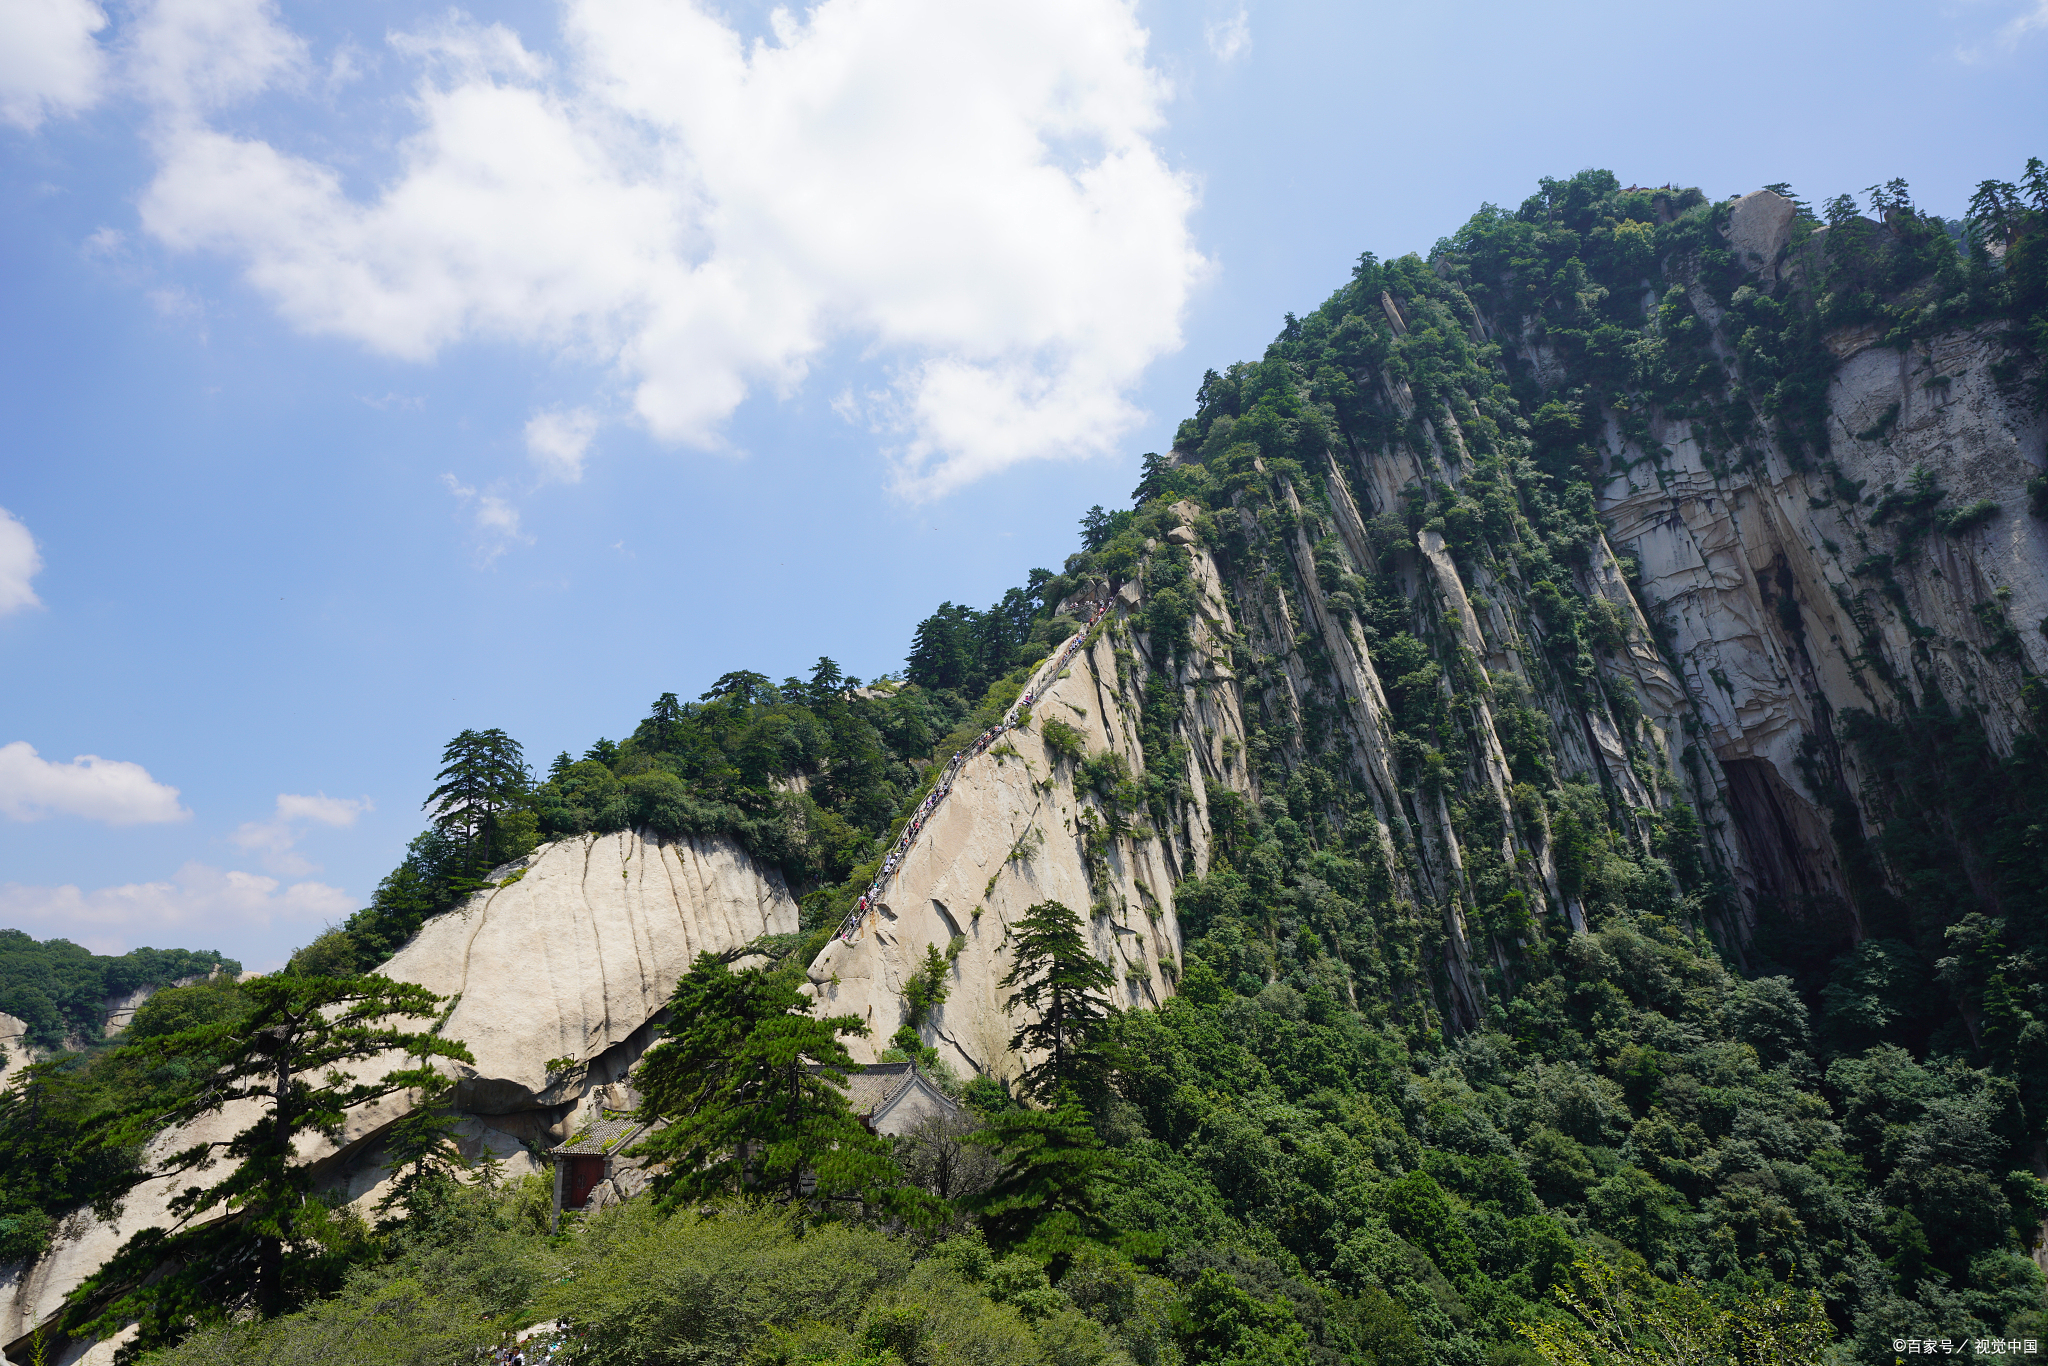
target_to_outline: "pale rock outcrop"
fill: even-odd
[[[764,935],[796,931],[799,909],[780,875],[723,838],[663,840],[642,832],[565,839],[543,847],[516,866],[496,870],[501,883],[429,923],[379,971],[459,999],[443,1032],[468,1044],[476,1062],[457,1069],[458,1138],[468,1159],[497,1158],[509,1178],[540,1170],[531,1150],[555,1141],[585,1100],[608,1091],[653,1039],[653,1021],[698,951],[727,952]],[[137,1187],[111,1222],[81,1210],[69,1217],[48,1253],[32,1266],[0,1269],[0,1342],[14,1343],[59,1309],[65,1296],[136,1232],[169,1223],[168,1200],[191,1179],[156,1178]],[[319,1165],[331,1194],[368,1210],[387,1180],[379,1137],[412,1103],[405,1093],[350,1113],[338,1143],[302,1139],[301,1156]],[[143,1158],[148,1165],[197,1142],[230,1137],[257,1116],[254,1103],[241,1103],[153,1140]],[[80,1345],[66,1361],[98,1361],[114,1344],[101,1343],[84,1359]],[[403,1060],[390,1057],[359,1068],[375,1076]],[[566,1058],[573,1064],[551,1073],[549,1062]]]
[[[906,1019],[903,991],[933,946],[948,958],[948,999],[932,1015],[923,1037],[956,1072],[1011,1078],[1036,1059],[1012,1054],[1008,1042],[1023,1019],[1007,1009],[1011,925],[1032,904],[1055,899],[1083,915],[1096,955],[1114,975],[1113,1003],[1126,1009],[1157,1005],[1173,992],[1181,965],[1181,936],[1173,895],[1179,880],[1207,873],[1211,853],[1210,798],[1218,788],[1253,794],[1240,687],[1231,661],[1240,635],[1222,573],[1194,527],[1200,510],[1185,501],[1170,508],[1178,524],[1147,551],[1184,557],[1192,609],[1188,649],[1167,659],[1143,629],[1143,577],[1115,586],[1110,612],[1064,669],[1043,662],[1025,687],[1036,694],[1030,721],[963,766],[947,799],[932,813],[855,940],[834,939],[808,967],[810,983],[824,1013],[855,1015],[870,1031],[850,1045],[857,1059],[871,1061]],[[1179,687],[1181,713],[1172,736],[1188,753],[1179,799],[1170,802],[1166,829],[1152,829],[1150,812],[1126,812],[1120,834],[1102,797],[1077,787],[1077,765],[1046,750],[1043,726],[1056,720],[1080,732],[1087,755],[1119,754],[1135,776],[1151,762],[1141,742],[1148,681],[1162,671]],[[1094,603],[1061,607],[1086,617]]]
[[[1875,329],[1846,330],[1827,339],[1841,361],[1827,392],[1832,470],[1809,461],[1805,469],[1767,441],[1759,462],[1731,471],[1699,448],[1688,422],[1653,423],[1653,437],[1670,452],[1659,463],[1610,429],[1616,472],[1599,499],[1611,540],[1638,560],[1643,600],[1671,631],[1690,703],[1721,773],[1719,801],[1740,841],[1731,866],[1753,912],[1760,897],[1791,909],[1823,899],[1853,912],[1827,820],[1799,767],[1802,744],[1831,737],[1835,717],[1850,707],[1896,716],[1903,702],[1874,659],[1923,696],[1930,691],[1976,706],[1993,746],[2006,750],[2022,725],[2024,677],[2048,669],[2048,641],[2035,626],[2048,617],[2048,526],[2028,512],[2028,480],[2041,473],[2044,421],[1999,387],[1992,365],[2005,353],[1997,324],[1915,342],[1903,351],[1879,346]],[[1929,530],[1912,555],[1894,560],[1899,523],[1875,521],[1875,505],[1922,469],[1944,490],[1943,512],[1992,501],[1997,514],[1959,536]],[[1757,216],[1761,193],[1736,201],[1730,242],[1768,244],[1784,209]],[[1829,744],[1847,791],[1862,801],[1857,755]],[[1751,268],[1768,275],[1772,254],[1761,250]],[[1685,711],[1660,700],[1656,710],[1675,719]],[[1658,463],[1656,477],[1638,478],[1645,463]]]
[[[465,1111],[494,1116],[563,1103],[582,1092],[588,1066],[644,1029],[699,951],[726,952],[763,935],[796,932],[799,908],[779,875],[724,838],[661,839],[643,831],[565,839],[545,846],[499,888],[480,893],[458,910],[432,920],[380,970],[460,1000],[444,1032],[467,1043],[477,1061],[463,1069],[457,1103]],[[577,1065],[551,1075],[547,1062],[569,1058]]]
[[[124,1032],[131,1025],[138,1010],[160,990],[165,988],[145,986],[126,993],[108,997],[103,1006],[102,1034],[109,1039]],[[208,979],[207,973],[177,979],[168,985],[173,988],[189,986]]]
[[[1739,262],[1775,278],[1778,256],[1789,242],[1796,209],[1791,200],[1770,190],[1760,190],[1736,199],[1730,206],[1726,231],[1729,248]]]
[[[11,1085],[14,1075],[34,1061],[27,1039],[28,1023],[4,1012],[0,1012],[0,1090]]]
[[[137,1010],[155,994],[156,988],[142,987],[126,994],[108,998],[105,1007],[105,1019],[102,1030],[103,1034],[110,1038],[126,1031],[132,1021]],[[187,985],[186,981],[174,985]]]
[[[1097,955],[1116,975],[1115,1003],[1126,1008],[1157,1004],[1169,994],[1179,965],[1180,939],[1172,904],[1172,886],[1189,868],[1168,837],[1147,830],[1109,839],[1092,871],[1086,845],[1104,820],[1099,801],[1074,789],[1074,766],[1048,753],[1041,736],[1045,722],[1057,719],[1082,733],[1091,755],[1113,750],[1142,771],[1138,716],[1116,653],[1127,629],[1113,612],[1096,639],[1055,677],[1045,667],[1030,685],[1038,693],[1029,727],[1008,732],[990,750],[968,762],[906,856],[857,942],[837,938],[809,965],[809,978],[823,1013],[856,1015],[871,1031],[849,1045],[860,1061],[871,1061],[904,1021],[904,987],[933,945],[949,958],[949,999],[935,1011],[926,1039],[956,1071],[1010,1077],[1031,1060],[1012,1055],[1007,1044],[1015,1027],[1000,981],[1010,966],[1010,927],[1031,904],[1054,899],[1083,914]]]

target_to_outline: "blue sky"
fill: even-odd
[[[864,678],[898,668],[913,624],[945,598],[981,605],[1072,551],[1082,510],[1126,501],[1141,452],[1165,448],[1205,369],[1259,354],[1286,311],[1313,308],[1362,252],[1425,251],[1485,201],[1516,204],[1540,178],[1603,165],[1629,182],[1694,184],[1719,197],[1786,180],[1812,201],[1902,176],[1923,208],[1955,215],[1975,185],[2048,153],[2048,0],[1940,3],[1282,5],[831,0],[810,9],[600,0],[457,10],[401,1],[6,0],[0,11],[0,274],[7,319],[0,385],[0,923],[114,952],[137,945],[216,947],[266,967],[361,902],[417,830],[441,744],[462,727],[505,727],[536,762],[628,731],[662,690],[693,696],[728,668],[798,674],[824,653]]]

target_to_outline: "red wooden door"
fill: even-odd
[[[574,1155],[567,1158],[567,1170],[564,1175],[563,1207],[579,1209],[585,1206],[592,1188],[604,1177],[605,1159],[601,1156]]]

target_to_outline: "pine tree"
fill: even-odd
[[[473,875],[491,866],[500,826],[510,809],[530,791],[532,784],[520,744],[495,727],[486,731],[464,730],[444,747],[442,770],[436,775],[439,785],[423,804],[437,829],[463,847],[467,872]]]
[[[665,692],[653,703],[644,731],[658,748],[665,751],[675,748],[681,729],[684,711],[675,693]]]
[[[462,1155],[455,1136],[456,1124],[448,1105],[454,1083],[429,1067],[429,1053],[415,1052],[415,1071],[421,1079],[412,1097],[412,1108],[388,1130],[383,1142],[386,1162],[394,1177],[375,1209],[386,1217],[379,1229],[387,1233],[401,1221],[391,1212],[403,1210],[404,1222],[418,1226],[430,1213],[445,1206],[456,1185],[456,1173],[469,1165]],[[438,1039],[457,1001],[452,998],[426,1037]]]
[[[1025,1092],[1048,1099],[1063,1086],[1078,1082],[1091,1059],[1090,1040],[1113,1011],[1106,994],[1115,982],[1108,968],[1092,955],[1080,917],[1061,902],[1047,901],[1031,906],[1013,928],[1012,965],[998,985],[1015,989],[1006,999],[1006,1008],[1014,1014],[1020,1006],[1035,1012],[1035,1017],[1018,1026],[1008,1045],[1013,1052],[1040,1051],[1045,1057],[1019,1077]]]
[[[844,690],[852,685],[832,659],[820,656],[813,670],[809,682],[802,692],[807,705],[814,709],[820,708],[837,699]]]
[[[138,1233],[70,1296],[65,1332],[107,1338],[131,1320],[140,1326],[126,1358],[175,1341],[194,1327],[248,1313],[272,1318],[334,1278],[334,1245],[347,1242],[347,1231],[312,1194],[311,1170],[293,1151],[299,1135],[338,1133],[349,1110],[405,1090],[438,1085],[429,1058],[473,1061],[466,1046],[428,1031],[408,1031],[395,1022],[436,1017],[444,999],[422,987],[377,976],[311,977],[284,973],[243,983],[247,1011],[133,1045],[158,1067],[195,1066],[211,1070],[210,1081],[164,1114],[148,1104],[103,1118],[106,1144],[140,1143],[161,1129],[176,1129],[237,1102],[256,1102],[259,1116],[230,1138],[200,1142],[172,1155],[161,1170],[172,1177],[230,1159],[234,1168],[208,1186],[191,1185],[169,1203],[176,1229],[150,1228]],[[348,1068],[395,1052],[412,1062],[369,1080],[355,1077]]]
[[[947,601],[918,626],[914,635],[912,649],[906,661],[906,677],[912,682],[930,689],[957,689],[966,683],[976,663],[977,627],[980,614],[965,606]]]
[[[885,1140],[869,1132],[848,1106],[846,1078],[855,1065],[840,1037],[867,1033],[858,1016],[813,1017],[814,1002],[785,974],[753,969],[734,972],[718,958],[702,952],[671,997],[664,1040],[646,1054],[637,1081],[644,1098],[640,1117],[668,1121],[635,1150],[665,1163],[654,1185],[657,1198],[665,1202],[727,1195],[792,1202],[804,1197],[804,1176],[816,1178],[812,1198],[821,1209],[852,1202],[919,1220],[930,1203],[923,1193],[905,1186]]]
[[[1025,593],[1044,609],[1050,611],[1056,604],[1046,598],[1046,588],[1059,577],[1051,571],[1041,567],[1035,567],[1028,572]]]
[[[1029,638],[1035,614],[1032,598],[1024,589],[1010,588],[1002,599],[981,615],[976,634],[976,665],[973,678],[968,681],[968,691],[977,695],[991,682],[1007,672]]]
[[[768,677],[755,671],[740,670],[725,673],[700,697],[700,701],[710,702],[722,699],[732,699],[740,706],[750,706],[767,697],[773,691]]]
[[[1084,548],[1091,552],[1099,550],[1110,536],[1111,517],[1100,504],[1090,507],[1080,520],[1080,526]]]
[[[388,1232],[402,1223],[416,1225],[432,1211],[444,1205],[457,1186],[456,1173],[468,1167],[455,1138],[456,1124],[447,1100],[453,1084],[443,1079],[417,1088],[412,1109],[391,1127],[384,1140],[384,1155],[394,1179],[374,1208],[385,1217],[379,1224],[380,1232]]]
[[[1141,479],[1131,495],[1134,506],[1141,506],[1148,501],[1167,492],[1169,487],[1168,480],[1171,470],[1169,462],[1157,453],[1147,452],[1141,458]]]
[[[965,1141],[997,1152],[1002,1166],[993,1184],[959,1202],[964,1210],[977,1216],[986,1240],[999,1253],[1019,1251],[1047,1263],[1061,1262],[1084,1244],[1114,1242],[1115,1234],[1099,1216],[1095,1194],[1095,1180],[1118,1163],[1114,1155],[1103,1149],[1086,1112],[1070,1091],[1061,1091],[1050,1109],[1005,1109],[994,1114]]]

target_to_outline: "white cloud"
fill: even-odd
[[[294,847],[309,823],[341,828],[352,826],[359,815],[375,808],[370,799],[340,799],[319,795],[278,794],[271,819],[260,822],[244,822],[228,839],[244,851],[259,852],[269,870],[291,876],[305,876],[318,868],[296,852]]]
[[[142,6],[126,35],[124,73],[130,86],[166,113],[181,119],[226,106],[267,89],[283,77],[300,73],[306,60],[305,43],[279,23],[272,0],[155,0]]]
[[[1204,26],[1204,38],[1212,54],[1221,62],[1228,64],[1247,53],[1251,47],[1248,13],[1241,7],[1234,16],[1227,20],[1207,22]]]
[[[2048,0],[2035,0],[2031,8],[2017,15],[2001,28],[1998,35],[1999,44],[2008,51],[2015,49],[2028,34],[2048,29]]]
[[[499,23],[481,27],[460,10],[451,10],[434,28],[417,32],[394,32],[387,38],[393,49],[417,59],[457,82],[501,77],[535,80],[546,72],[548,65],[542,58],[528,51],[516,33]]]
[[[42,759],[31,745],[18,740],[0,747],[0,813],[16,820],[31,821],[55,814],[73,815],[114,825],[173,822],[187,819],[191,813],[179,805],[179,789],[155,781],[143,766],[130,762],[109,760],[85,754],[66,764]]]
[[[118,229],[108,226],[102,226],[86,238],[82,245],[83,253],[89,258],[110,260],[117,259],[125,249],[125,235]]]
[[[280,794],[276,800],[276,818],[287,821],[309,821],[340,828],[352,826],[359,815],[374,809],[374,803],[369,798],[355,799],[330,798],[323,794],[312,795]]]
[[[359,64],[361,53],[352,43],[344,43],[335,52],[330,62],[324,83],[329,95],[362,78],[363,73]]]
[[[177,943],[228,948],[252,933],[276,926],[304,937],[355,909],[355,901],[339,888],[306,880],[286,885],[275,878],[188,862],[168,880],[112,886],[87,892],[75,885],[33,886],[14,883],[0,884],[0,921],[39,937],[60,936],[103,952],[118,953],[139,945]]]
[[[206,316],[205,304],[200,297],[180,286],[171,286],[147,291],[145,296],[160,316],[167,322],[201,326]],[[199,334],[203,339],[206,335],[202,326]]]
[[[2031,33],[2048,31],[2048,0],[2027,0],[2026,4],[1996,31],[1989,43],[1966,44],[1957,48],[1954,54],[1958,60],[1967,64],[1978,64],[1992,59],[1994,52],[2008,56],[2015,52]]]
[[[294,325],[418,361],[466,338],[513,339],[611,363],[630,387],[637,416],[661,439],[717,449],[724,423],[751,391],[792,392],[828,345],[856,344],[888,369],[894,384],[880,411],[897,441],[896,482],[910,496],[932,496],[1019,460],[1107,454],[1140,415],[1125,398],[1152,360],[1178,347],[1188,294],[1209,268],[1189,234],[1195,187],[1153,145],[1168,87],[1146,61],[1146,35],[1127,0],[1048,0],[1032,6],[963,6],[951,0],[823,0],[801,17],[777,9],[772,40],[746,41],[701,0],[567,0],[565,61],[537,57],[509,30],[454,14],[431,33],[393,36],[392,46],[423,69],[395,175],[367,198],[350,194],[336,169],[179,114],[292,69],[298,51],[259,4],[233,0],[258,35],[211,65],[189,54],[163,58],[161,169],[140,200],[144,225],[170,247],[227,254]],[[218,12],[232,0],[162,0],[152,13]],[[544,456],[563,475],[582,457]]]
[[[46,118],[80,111],[96,103],[103,85],[105,59],[93,36],[108,23],[106,14],[90,0],[9,0],[0,6],[0,120],[32,131]]]
[[[4,508],[0,508],[0,616],[42,605],[32,586],[32,580],[44,565],[34,538],[23,523]]]
[[[513,544],[533,544],[533,537],[522,532],[520,511],[499,495],[462,484],[451,474],[443,474],[443,482],[458,501],[471,508],[474,526],[477,533],[480,562],[487,567]]]
[[[525,438],[529,456],[546,476],[566,482],[580,481],[589,446],[599,424],[599,417],[589,410],[580,408],[566,412],[546,411],[535,414],[525,426]]]

